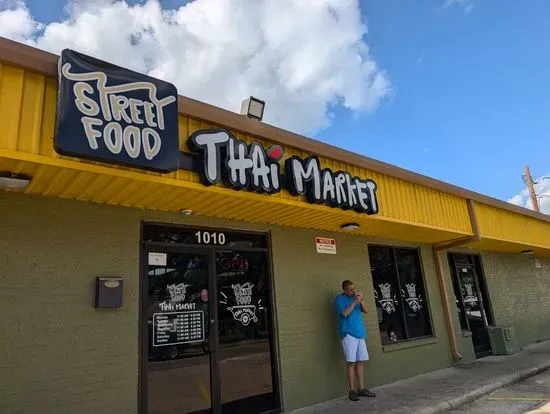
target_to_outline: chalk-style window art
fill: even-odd
[[[242,341],[266,339],[269,335],[268,326],[268,264],[266,252],[249,252],[228,250],[216,252],[216,272],[218,283],[218,306],[220,326],[220,342],[227,343],[236,343]]]
[[[418,250],[369,245],[369,256],[374,289],[374,295],[378,311],[379,327],[383,344],[424,337],[432,335],[432,331],[428,307],[426,305],[424,283],[421,270]]]
[[[259,318],[255,315],[257,310],[263,310],[262,299],[258,300],[257,304],[252,304],[252,290],[254,287],[253,283],[247,282],[243,284],[235,284],[231,285],[234,295],[235,305],[226,307],[226,309],[231,312],[235,320],[240,322],[243,326],[247,326],[251,322],[257,323]],[[222,292],[225,300],[219,302],[227,305],[227,300],[230,299]]]

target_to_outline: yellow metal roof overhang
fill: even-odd
[[[314,229],[322,231],[341,231],[340,226],[348,222],[357,222],[361,227],[352,233],[420,243],[440,243],[473,234],[466,201],[473,199],[479,214],[482,240],[471,246],[489,250],[506,251],[531,248],[541,255],[550,255],[550,219],[546,216],[515,206],[294,134],[188,98],[179,97],[180,151],[188,151],[186,138],[199,129],[224,127],[237,137],[247,142],[257,141],[264,145],[279,144],[285,148],[286,156],[298,155],[303,158],[313,154],[318,156],[322,167],[348,171],[355,176],[373,179],[378,185],[377,195],[380,208],[378,214],[370,215],[309,203],[304,198],[291,196],[286,190],[270,195],[235,190],[220,185],[205,187],[195,172],[180,170],[167,175],[61,156],[53,150],[57,87],[57,56],[0,38],[0,111],[0,171],[28,174],[33,180],[24,193],[171,212],[190,209],[199,215]],[[505,227],[516,220],[520,234],[510,235]]]
[[[331,231],[341,231],[340,226],[349,221],[360,223],[360,228],[353,233],[417,242],[433,243],[466,235],[466,233],[429,226],[421,226],[403,221],[357,213],[275,196],[239,191],[216,186],[206,187],[199,183],[160,175],[126,170],[72,160],[27,154],[16,151],[0,150],[0,169],[32,176],[32,182],[24,192],[33,195],[53,196],[70,199],[164,211],[179,212],[183,209],[190,209],[199,215]]]

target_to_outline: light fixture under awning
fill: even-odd
[[[0,189],[19,190],[23,190],[27,188],[31,181],[31,178],[27,175],[8,172],[0,172]]]

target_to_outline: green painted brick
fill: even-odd
[[[384,353],[378,332],[368,257],[368,242],[389,243],[389,241],[341,234],[334,235],[312,231],[154,212],[51,198],[4,194],[0,197],[0,269],[0,336],[3,340],[0,356],[0,413],[67,413],[84,412],[108,414],[136,413],[138,405],[138,367],[139,253],[140,221],[144,220],[272,231],[274,274],[282,387],[285,408],[289,410],[342,395],[346,388],[343,357],[337,333],[333,302],[344,278],[352,279],[363,292],[372,311],[365,319],[369,333],[368,343],[371,360],[365,366],[366,385],[374,386],[452,365],[431,246],[420,246],[429,306],[436,339],[435,343]],[[120,276],[124,278],[124,306],[118,310],[93,309],[93,290],[95,276]],[[332,236],[337,239],[337,256],[316,254],[314,236]]]

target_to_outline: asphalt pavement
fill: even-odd
[[[487,395],[471,403],[450,411],[447,413],[458,414],[489,414],[493,413],[504,414],[523,414],[543,406],[550,402],[550,371],[546,371],[542,373],[518,383],[512,385],[498,390]]]

